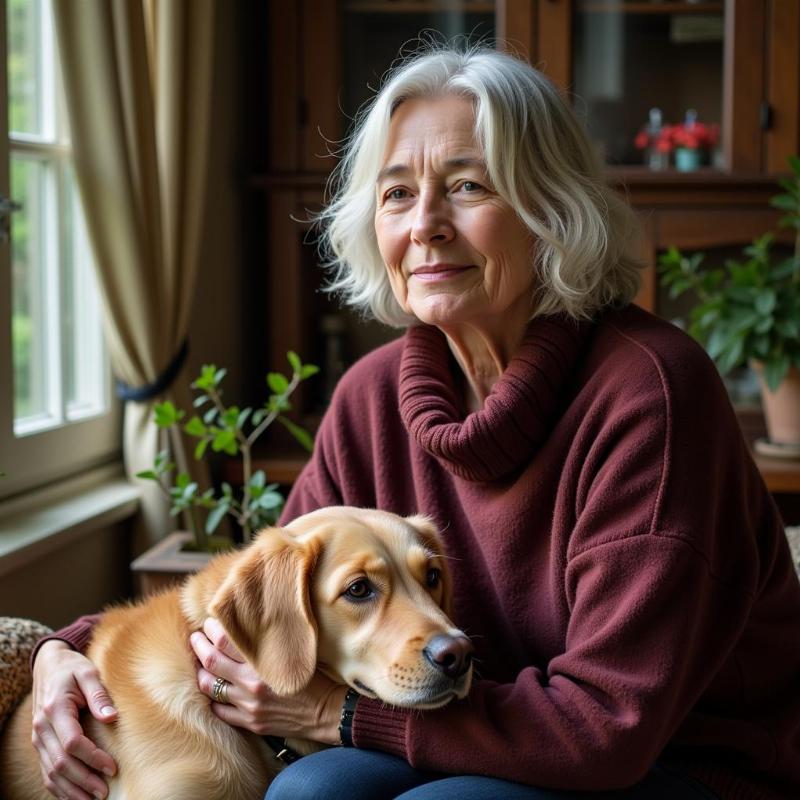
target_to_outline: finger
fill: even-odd
[[[110,755],[101,749],[85,735],[75,715],[73,706],[60,706],[53,710],[50,721],[54,735],[50,741],[46,731],[42,731],[42,738],[45,742],[51,757],[54,761],[59,756],[62,749],[70,756],[95,770],[109,776],[113,776],[116,772],[116,763]]]
[[[95,800],[95,798],[99,798],[103,799],[107,797],[107,791],[99,794],[88,793],[76,785],[71,783],[66,778],[59,778],[55,781],[46,782],[45,785],[48,790],[52,794],[59,798],[66,798],[66,800]]]
[[[190,644],[202,668],[215,675],[229,679],[229,669],[234,666],[234,662],[218,649],[208,638],[204,632],[199,631],[191,634],[190,639]]]
[[[51,781],[43,772],[43,782],[46,790],[60,800],[94,800],[93,796],[88,794],[72,784],[64,783],[60,778],[58,782]],[[106,798],[106,795],[101,796]]]
[[[210,617],[204,621],[203,629],[208,639],[215,644],[215,646],[233,660],[241,663],[244,662],[244,658],[232,642],[220,622],[216,618]]]
[[[201,692],[213,700],[214,698],[214,686],[218,677],[201,667],[197,673],[197,682]],[[241,705],[242,701],[246,700],[245,693],[234,684],[225,678],[226,684],[224,696],[228,703],[219,703],[222,705]]]
[[[213,713],[219,718],[230,725],[250,730],[251,720],[250,715],[233,705],[212,702],[210,706]]]
[[[87,768],[84,763],[66,753],[51,730],[40,735],[38,748],[41,766],[46,789],[57,796],[70,798],[70,800],[87,800],[87,798],[105,798],[108,794],[108,787],[102,778]]]
[[[190,643],[201,666],[214,675],[235,682],[242,672],[243,663],[232,659],[209,639],[204,632],[194,632],[190,637]]]
[[[40,765],[43,785],[48,792],[58,798],[78,798],[78,800],[84,800],[91,797],[78,787],[68,783],[66,780],[56,776],[56,780],[51,779],[52,769],[52,764],[46,754],[46,750],[41,752]]]
[[[110,722],[116,720],[118,713],[107,690],[97,678],[95,671],[88,674],[76,674],[75,678],[81,691],[85,697],[88,708],[94,717],[101,722]]]

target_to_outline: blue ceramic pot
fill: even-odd
[[[678,171],[688,172],[696,170],[700,167],[701,161],[701,152],[699,149],[677,148],[675,151],[675,166]]]

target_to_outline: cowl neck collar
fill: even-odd
[[[464,414],[460,386],[463,378],[442,332],[433,326],[417,325],[406,331],[400,367],[399,401],[401,417],[411,436],[421,448],[437,459],[448,471],[461,478],[472,481],[493,481],[504,477],[528,462],[546,437],[557,412],[563,388],[586,344],[593,324],[575,321],[563,314],[533,319],[520,346],[503,374],[495,384],[482,409],[468,414]]]

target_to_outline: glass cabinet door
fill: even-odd
[[[342,0],[340,6],[342,88],[341,107],[348,120],[352,120],[359,107],[372,96],[380,85],[382,77],[402,53],[412,52],[424,40],[448,41],[458,36],[471,43],[484,40],[493,41],[496,29],[495,3],[482,0]]]
[[[652,169],[674,169],[689,171],[705,166],[721,166],[720,124],[723,118],[724,2],[684,2],[677,0],[574,0],[572,18],[572,97],[576,111],[584,118],[597,147],[609,165],[643,165]]]

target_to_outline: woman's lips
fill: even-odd
[[[439,264],[432,264],[415,268],[412,272],[412,277],[416,278],[422,281],[429,282],[443,281],[457,276],[473,268],[473,265]]]

